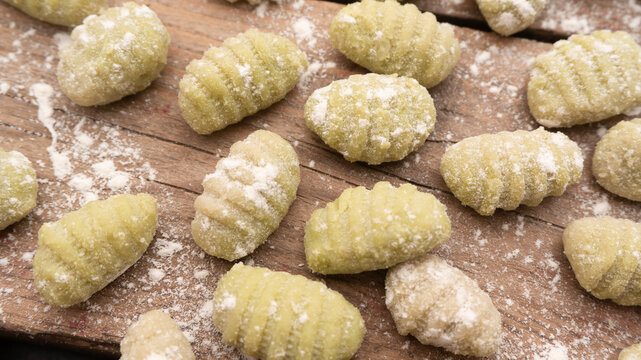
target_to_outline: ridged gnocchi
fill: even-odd
[[[221,333],[223,342],[240,348],[248,355],[266,360],[279,359],[283,360],[308,359],[347,360],[355,354],[361,345],[365,331],[364,322],[357,308],[350,304],[341,294],[328,288],[321,282],[310,280],[302,276],[272,271],[265,268],[246,266],[238,262],[219,281],[214,294],[214,324]]]
[[[80,209],[66,214],[56,222],[43,224],[38,233],[38,247],[33,260],[33,273],[35,288],[49,304],[62,307],[68,307],[88,299],[123,273],[141,257],[152,240],[157,226],[157,208],[156,201],[151,195],[145,194],[132,195],[126,194],[113,196],[105,200],[91,201]]]
[[[102,9],[107,7],[107,0],[3,0],[33,17],[50,23],[69,27],[79,25],[87,16],[96,14]]]
[[[194,202],[196,214],[191,226],[194,241],[209,254],[221,258],[232,261],[248,255],[261,245],[276,228],[284,217],[295,198],[300,179],[300,170],[297,154],[289,143],[276,134],[265,130],[257,130],[244,140],[234,143],[230,149],[229,156],[217,163],[215,172],[206,176],[203,182],[204,192]]]
[[[387,274],[385,282],[386,293],[385,302],[392,315],[398,331],[402,335],[411,334],[424,344],[442,347],[456,354],[479,356],[489,356],[497,351],[501,341],[502,324],[500,314],[493,304],[488,294],[479,288],[477,283],[458,269],[449,265],[446,261],[434,255],[427,255],[390,268]]]
[[[530,26],[539,16],[545,7],[549,0],[477,0],[477,3],[484,17],[492,29],[501,35],[508,36],[521,31]]]
[[[460,58],[460,47],[452,27],[448,24],[438,23],[435,16],[429,12],[421,13],[415,5],[411,4],[402,5],[394,0],[386,0],[382,2],[374,0],[364,0],[345,6],[334,18],[330,26],[330,39],[332,44],[349,59],[373,72],[384,74],[395,74],[415,78],[422,85],[428,88],[435,86],[447,77]]]
[[[361,161],[376,165],[385,162],[401,160],[422,145],[434,128],[436,117],[436,112],[433,101],[428,91],[414,79],[392,75],[365,74],[367,75],[352,75],[348,79],[335,81],[329,85],[313,92],[305,106],[305,117],[307,126],[327,144],[340,153],[349,161]]]
[[[567,40],[557,41],[550,52],[537,56],[531,69],[527,95],[531,113],[539,123],[547,127],[566,127],[599,121],[630,110],[641,103],[641,49],[629,33],[604,31],[595,31],[590,35],[573,35]]]
[[[447,149],[441,160],[440,171],[448,187],[465,206],[470,206],[480,214],[486,216],[492,215],[497,208],[512,210],[523,204],[536,207],[547,196],[559,196],[564,193],[567,186],[578,181],[583,170],[583,158],[581,150],[577,144],[561,133],[552,133],[540,128],[534,131],[501,132],[494,134],[488,134],[467,138]]]
[[[36,175],[31,163],[24,155],[17,151],[5,152],[0,147],[0,231],[25,217],[36,205],[38,186]]]
[[[191,345],[176,323],[170,316],[163,312],[158,310],[153,310],[145,313],[134,324],[129,327],[125,336],[120,343],[121,360],[196,360]]]
[[[192,61],[186,69],[186,73],[180,82],[179,103],[182,115],[189,126],[199,134],[208,134],[240,121],[244,118],[270,106],[284,98],[287,93],[294,88],[299,78],[308,65],[306,55],[291,41],[275,34],[262,32],[255,29],[251,29],[234,37],[226,39],[220,47],[212,47],[204,53],[204,57]]]
[[[349,274],[372,270],[383,269],[422,255],[447,240],[450,236],[451,226],[445,207],[433,195],[421,192],[412,184],[404,184],[397,188],[386,182],[379,182],[370,190],[360,187],[346,189],[334,202],[328,203],[325,208],[314,211],[305,227],[304,245],[307,262],[312,271],[323,274]]]
[[[610,217],[596,218],[588,217],[571,222],[563,233],[563,239],[564,251],[581,286],[597,298],[602,299],[611,299],[616,303],[622,305],[641,305],[641,224],[625,219],[618,219]]]
[[[57,71],[58,82],[61,89],[74,103],[84,106],[104,105],[144,90],[159,76],[166,63],[170,38],[167,30],[154,12],[146,6],[127,1],[123,6],[102,10],[99,16],[89,16],[83,23],[72,31],[70,44],[61,48],[59,52],[60,60]]]
[[[618,360],[637,360],[641,359],[641,344],[637,344],[628,347],[620,352]]]
[[[610,129],[597,144],[592,163],[592,171],[598,183],[609,191],[622,197],[636,201],[641,201],[641,119],[636,119],[629,121],[622,121]]]

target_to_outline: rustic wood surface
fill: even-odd
[[[5,149],[21,151],[33,161],[40,180],[38,206],[27,218],[0,233],[0,332],[117,355],[119,342],[132,320],[145,311],[166,307],[192,340],[199,358],[241,358],[241,353],[223,344],[211,321],[211,299],[217,280],[232,264],[206,255],[192,241],[189,229],[195,197],[202,191],[201,182],[205,174],[212,172],[218,159],[226,155],[231,144],[259,128],[271,129],[293,143],[301,161],[301,182],[297,198],[278,230],[254,253],[243,261],[323,280],[360,309],[368,330],[356,359],[448,359],[459,358],[434,347],[421,345],[413,338],[399,336],[384,303],[384,270],[349,276],[315,276],[306,268],[302,242],[304,225],[313,210],[336,198],[345,188],[388,180],[397,185],[408,181],[437,196],[447,207],[453,226],[452,239],[434,251],[478,281],[489,294],[503,316],[504,338],[500,351],[491,359],[543,359],[566,352],[570,359],[615,359],[621,347],[641,342],[641,310],[637,307],[624,307],[593,298],[580,288],[562,251],[561,232],[571,220],[586,216],[607,214],[641,221],[641,206],[601,190],[590,175],[590,159],[599,136],[624,116],[563,131],[582,146],[586,160],[581,183],[571,186],[562,197],[546,199],[539,207],[497,212],[494,217],[482,217],[459,204],[444,183],[438,171],[440,158],[447,146],[466,137],[503,130],[532,129],[538,127],[527,109],[526,92],[528,66],[535,56],[549,49],[551,44],[520,38],[506,38],[470,28],[455,28],[462,45],[462,59],[450,76],[431,91],[439,113],[436,128],[425,145],[402,161],[379,166],[348,163],[305,127],[302,112],[305,100],[314,89],[364,70],[350,62],[330,46],[327,31],[331,18],[343,5],[311,0],[281,6],[272,3],[257,10],[245,3],[229,4],[220,0],[148,1],[172,34],[169,62],[161,77],[148,90],[106,107],[86,108],[75,106],[59,92],[56,83],[57,48],[54,41],[64,29],[39,22],[0,2],[0,145]],[[160,226],[155,240],[140,261],[113,283],[84,303],[64,310],[48,306],[32,287],[31,259],[37,243],[37,230],[43,222],[56,220],[67,211],[78,208],[86,198],[71,178],[81,174],[93,180],[92,190],[102,198],[123,191],[152,193],[160,202]],[[186,65],[210,46],[251,27],[274,31],[297,41],[307,53],[314,71],[280,103],[211,136],[198,136],[182,121],[177,104],[177,85]],[[47,148],[53,140],[49,130],[38,120],[38,107],[28,88],[38,82],[54,86],[56,150],[66,155],[74,167],[72,175],[59,179],[54,175]],[[631,25],[624,17],[638,12],[638,1],[579,1],[564,2],[598,12],[589,18],[600,19],[607,13],[617,17],[605,24]],[[127,189],[115,191],[92,171],[91,164],[110,159],[131,178]],[[458,19],[478,19],[468,1],[447,1],[441,5],[456,4],[455,11],[440,11]],[[294,31],[315,28],[308,34]]]

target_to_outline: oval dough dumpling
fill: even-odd
[[[307,126],[327,144],[340,153],[349,161],[362,161],[372,164],[401,160],[422,145],[433,130],[436,119],[436,112],[433,101],[428,91],[413,78],[390,75],[366,74],[368,75],[352,75],[348,79],[335,81],[329,85],[313,92],[305,106],[305,117]]]
[[[411,334],[424,344],[442,347],[456,354],[478,356],[489,356],[497,351],[501,341],[502,324],[500,314],[493,304],[489,295],[478,287],[477,283],[460,270],[447,264],[446,261],[434,255],[427,255],[390,268],[387,274],[385,283],[386,293],[385,302],[392,315],[398,331],[402,335]]]
[[[622,350],[619,356],[618,360],[640,360],[641,358],[641,344],[637,344],[628,347]]]
[[[441,160],[440,171],[447,185],[456,197],[465,205],[471,207],[480,214],[486,216],[492,215],[497,208],[512,210],[523,204],[536,207],[546,196],[559,196],[563,194],[567,186],[578,181],[582,173],[583,161],[582,153],[577,144],[561,133],[552,133],[540,128],[534,131],[501,132],[494,134],[488,134],[467,138],[447,149]]]
[[[477,3],[484,17],[492,29],[501,35],[508,36],[521,31],[530,26],[539,16],[544,9],[549,0],[477,0]]]
[[[35,287],[49,304],[62,307],[67,307],[87,300],[95,293],[102,289],[124,272],[140,258],[152,240],[157,226],[157,209],[156,200],[148,194],[128,195],[130,194],[113,196],[105,200],[91,201],[80,209],[66,214],[56,222],[43,224],[38,233],[38,247],[33,260],[33,272]]]
[[[90,15],[96,14],[102,9],[107,7],[107,0],[3,0],[35,18],[54,24],[66,26],[75,26],[81,24],[83,20]]]
[[[289,143],[276,134],[265,130],[257,130],[245,139],[232,145],[228,156],[217,163],[215,172],[206,176],[203,182],[204,192],[194,202],[196,214],[191,226],[195,242],[209,254],[221,258],[232,261],[248,255],[264,242],[271,233],[276,230],[295,198],[300,179],[300,170],[297,154]]]
[[[199,134],[208,134],[240,121],[244,118],[270,106],[284,98],[287,93],[293,89],[308,64],[306,56],[294,43],[283,37],[273,34],[251,29],[234,37],[226,39],[220,47],[212,47],[204,53],[204,57],[192,61],[186,69],[186,73],[180,82],[179,103],[182,115],[189,126]]]
[[[421,192],[412,184],[404,184],[397,188],[386,182],[379,182],[370,190],[360,187],[346,189],[334,202],[328,203],[326,207],[314,211],[306,225],[304,243],[307,262],[312,271],[323,274],[348,274],[387,268],[412,258],[420,256],[447,240],[450,236],[451,226],[445,207],[433,195]]]
[[[641,224],[628,220],[609,217],[597,218],[588,217],[571,222],[563,233],[564,251],[581,286],[597,298],[602,299],[610,299],[621,305],[641,305]]]
[[[195,356],[192,349],[191,345],[177,324],[170,316],[163,312],[158,310],[153,310],[147,312],[140,317],[137,322],[129,327],[125,336],[120,343],[121,356],[120,360],[195,360]]]
[[[57,72],[58,82],[62,91],[76,104],[84,106],[103,105],[119,100],[124,97],[144,90],[159,76],[166,63],[169,43],[169,34],[157,15],[146,6],[128,2],[122,6],[103,10],[99,16],[90,16],[71,32],[71,43],[61,48],[59,53],[60,59]]]
[[[626,112],[641,103],[641,50],[630,34],[623,32],[597,31],[589,35],[573,35],[569,39],[556,42],[551,51],[538,56],[533,63],[528,86],[528,100],[531,113],[539,123],[547,127],[566,127],[598,121]]]
[[[610,192],[634,201],[641,201],[641,119],[635,119],[630,121],[622,121],[610,129],[597,144],[592,163],[592,171],[598,183]]]
[[[36,205],[38,186],[36,175],[31,163],[24,155],[17,151],[5,152],[0,148],[0,231],[25,217]]]
[[[349,59],[373,72],[384,74],[395,74],[415,78],[422,85],[428,88],[434,86],[447,77],[460,58],[460,47],[452,27],[448,24],[438,23],[435,16],[428,12],[423,13],[413,4],[402,5],[394,0],[388,0],[381,2],[374,0],[365,0],[345,6],[334,18],[330,26],[330,39],[332,44]]]
[[[239,262],[220,279],[214,294],[214,324],[222,334],[222,340],[227,344],[239,347],[247,355],[266,360],[278,359],[283,360],[308,359],[349,360],[361,346],[365,331],[364,322],[357,308],[350,304],[341,294],[326,287],[323,283],[310,280],[302,276],[273,271],[263,268],[246,266]]]

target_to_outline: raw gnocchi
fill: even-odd
[[[251,29],[235,37],[229,38],[219,47],[212,47],[204,53],[204,57],[192,61],[188,66],[185,75],[180,82],[179,104],[183,117],[189,126],[199,134],[208,134],[240,121],[245,117],[264,109],[281,100],[295,85],[308,64],[306,56],[294,43],[287,39],[277,35]]]
[[[113,196],[105,200],[91,201],[80,209],[66,214],[56,222],[43,224],[38,233],[38,247],[33,260],[33,276],[36,289],[49,304],[62,307],[68,307],[86,300],[106,286],[124,272],[140,258],[152,240],[157,226],[157,209],[156,200],[148,194],[128,195],[130,194]]]
[[[5,152],[0,148],[0,231],[25,217],[36,205],[38,186],[36,175],[31,163],[24,155],[17,151]]]
[[[497,208],[508,210],[516,209],[520,204],[536,206],[547,196],[559,196],[564,193],[567,186],[578,181],[583,170],[583,155],[577,144],[561,133],[552,133],[540,128],[534,131],[501,132],[494,134],[486,134],[465,139],[447,149],[441,160],[440,171],[447,185],[463,204],[471,207],[480,214],[486,216],[492,215]]]
[[[213,174],[207,175],[203,181],[204,192],[195,201],[194,205],[196,212],[192,225],[192,234],[196,244],[205,250],[208,254],[231,261],[244,257],[255,250],[276,229],[295,199],[300,179],[299,161],[296,153],[290,144],[275,133],[259,129],[245,139],[232,145],[228,157],[219,161]]]
[[[530,110],[538,122],[547,127],[566,127],[599,121],[630,110],[641,103],[641,49],[626,32],[597,31],[589,35],[573,35],[567,40],[557,41],[550,52],[540,55],[535,59],[530,75],[528,87],[528,99]]]
[[[412,184],[404,184],[397,188],[386,182],[379,182],[370,190],[360,187],[346,189],[337,200],[328,204],[325,208],[314,211],[305,227],[304,245],[307,262],[312,271],[323,274],[348,274],[385,268],[422,255],[447,240],[451,231],[451,225],[444,206],[431,194],[420,192]]]
[[[169,43],[169,34],[157,15],[146,6],[128,2],[121,6],[101,11],[100,16],[89,16],[83,23],[72,31],[70,44],[61,48],[59,52],[60,60],[57,71],[58,82],[62,91],[76,104],[84,106],[103,105],[119,100],[124,97],[144,90],[159,76],[166,63]]]
[[[412,78],[389,75],[369,74],[365,75],[352,75],[348,79],[335,81],[323,88],[316,90],[309,98],[305,106],[305,117],[307,126],[327,144],[340,153],[349,161],[362,161],[372,164],[401,160],[422,145],[434,128],[436,117],[436,112],[433,101],[428,91]]]
[[[330,26],[330,39],[332,44],[349,59],[373,72],[385,74],[396,74],[415,78],[422,85],[429,88],[434,86],[446,78],[460,58],[460,50],[459,43],[450,25],[438,23],[435,16],[429,12],[421,13],[415,5],[411,4],[402,5],[394,0],[386,0],[382,2],[374,0],[364,0],[345,6],[334,18]]]
[[[477,283],[458,269],[448,265],[446,261],[434,255],[427,255],[396,266],[388,271],[385,282],[386,293],[385,302],[392,315],[398,331],[402,335],[411,334],[424,344],[442,347],[456,354],[479,356],[489,356],[497,351],[501,341],[502,322],[500,314],[493,304],[488,294],[479,288]]]
[[[81,24],[83,20],[90,15],[96,14],[102,9],[107,7],[107,0],[3,0],[35,18],[54,24],[66,26],[75,26]]]
[[[627,347],[619,354],[619,356],[618,360],[637,360],[641,359],[641,344],[638,344]]]
[[[592,163],[592,171],[598,183],[610,192],[634,201],[641,201],[641,119],[635,119],[630,121],[622,121],[610,129],[597,144]]]
[[[276,272],[263,268],[246,266],[238,262],[220,280],[214,294],[214,324],[222,334],[222,340],[226,343],[240,348],[248,355],[266,360],[279,359],[283,360],[308,359],[346,360],[351,358],[361,346],[365,331],[364,322],[358,310],[339,293],[327,288],[323,283],[283,272]]]
[[[192,349],[191,345],[174,320],[168,315],[161,311],[155,310],[147,312],[140,317],[137,322],[129,327],[125,336],[120,343],[121,360],[195,360],[195,356]]]
[[[622,305],[641,305],[641,224],[628,220],[609,217],[597,218],[588,217],[571,222],[563,233],[563,239],[564,251],[581,286],[597,298],[602,299],[611,299],[616,303]]]
[[[508,36],[521,31],[530,26],[539,16],[545,7],[549,0],[477,0],[477,3],[484,17],[492,29],[501,35]]]

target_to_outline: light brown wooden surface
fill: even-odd
[[[301,182],[297,198],[278,230],[254,253],[243,261],[323,280],[361,310],[368,330],[356,359],[448,359],[457,358],[437,348],[422,345],[412,338],[399,336],[384,303],[384,270],[349,276],[315,276],[306,267],[302,242],[304,225],[313,210],[336,198],[345,188],[361,184],[371,188],[376,181],[410,182],[438,197],[447,207],[453,226],[452,239],[434,251],[478,281],[481,288],[487,290],[504,318],[504,341],[495,359],[542,359],[565,348],[571,359],[615,359],[620,348],[641,341],[641,310],[595,299],[580,288],[562,251],[561,231],[570,221],[585,216],[607,214],[641,221],[641,206],[603,191],[590,176],[590,161],[594,146],[606,129],[624,117],[563,131],[582,146],[586,158],[584,174],[579,184],[571,186],[562,197],[546,199],[540,206],[483,217],[460,205],[447,188],[438,171],[440,158],[447,146],[466,137],[503,130],[532,129],[537,127],[526,106],[527,66],[536,55],[549,49],[551,44],[516,38],[502,38],[497,35],[459,27],[455,30],[462,43],[462,59],[448,79],[430,91],[436,102],[438,117],[435,131],[419,150],[402,161],[375,167],[348,163],[305,127],[301,112],[306,98],[314,89],[362,70],[330,47],[327,30],[332,17],[343,5],[307,0],[302,7],[270,4],[262,15],[245,3],[229,4],[223,1],[148,1],[172,33],[169,64],[158,81],[142,93],[105,107],[85,108],[75,106],[58,91],[55,76],[57,49],[52,37],[65,29],[41,23],[0,2],[0,82],[10,86],[0,98],[0,145],[5,149],[21,151],[32,160],[41,181],[37,208],[26,219],[0,233],[0,330],[4,332],[117,354],[119,342],[132,320],[149,309],[166,308],[191,338],[199,358],[240,358],[239,352],[223,345],[211,322],[209,304],[218,279],[232,264],[206,255],[192,241],[189,229],[195,197],[202,191],[201,182],[205,174],[212,172],[219,157],[227,154],[229,146],[260,127],[273,131],[293,143],[301,161]],[[36,248],[38,226],[82,205],[83,195],[74,187],[70,177],[56,179],[47,150],[52,136],[37,118],[37,107],[28,87],[36,83],[50,83],[58,94],[53,100],[58,141],[56,149],[70,157],[74,175],[83,174],[93,180],[93,189],[101,198],[124,190],[114,191],[92,171],[91,165],[112,158],[118,169],[131,175],[128,191],[147,191],[158,198],[160,206],[160,226],[155,240],[138,264],[85,303],[64,310],[47,306],[33,288],[30,257]],[[177,103],[177,86],[185,66],[210,46],[253,26],[296,39],[294,28],[308,21],[314,25],[313,37],[298,40],[317,72],[278,104],[211,136],[198,136],[181,119]],[[153,283],[151,269],[160,269],[166,276]],[[612,1],[623,6],[626,1]]]

